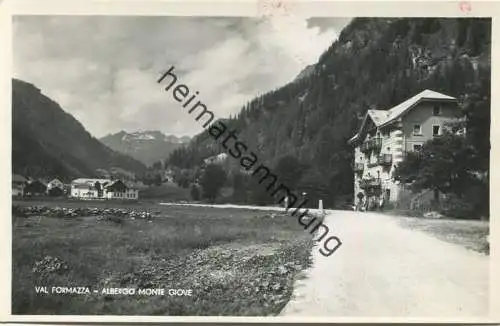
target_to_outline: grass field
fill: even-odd
[[[192,315],[273,315],[279,313],[290,298],[293,282],[301,270],[310,264],[311,237],[298,224],[296,219],[283,214],[236,209],[199,208],[136,204],[126,204],[121,207],[156,211],[158,216],[151,219],[106,219],[101,216],[58,217],[36,216],[23,217],[13,216],[13,265],[12,314],[25,314]],[[145,288],[192,289],[192,296],[149,296],[54,294],[37,294],[34,286],[87,286],[91,289],[114,288]],[[46,202],[42,205],[73,207],[118,207],[117,203]],[[12,203],[21,206],[31,206],[43,204],[32,201]]]
[[[489,243],[486,238],[489,234],[489,221],[469,220],[443,219],[436,219],[412,217],[399,217],[398,219],[401,225],[408,228],[423,231],[430,234],[435,237],[444,241],[463,246],[468,249],[489,255]]]

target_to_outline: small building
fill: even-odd
[[[120,180],[98,179],[90,179],[80,178],[72,181],[71,186],[71,197],[82,199],[109,199],[132,200],[138,200],[138,189],[132,185],[130,185]]]
[[[228,158],[228,154],[224,153],[220,153],[220,154],[206,158],[205,160],[204,158],[204,162],[206,165],[213,164],[222,164],[226,162]]]
[[[12,196],[14,196],[19,197],[24,195],[24,190],[25,186],[28,181],[29,180],[25,177],[19,174],[13,174],[12,177]]]
[[[27,196],[43,196],[46,194],[47,188],[46,184],[39,180],[32,180],[27,182],[24,188],[24,195]]]
[[[418,94],[388,110],[368,110],[358,131],[348,142],[354,149],[354,202],[358,203],[360,198],[377,203],[381,200],[393,202],[398,200],[399,194],[402,188],[392,177],[394,170],[398,163],[402,162],[407,152],[420,150],[425,142],[441,135],[447,124],[460,118],[457,99],[453,97],[430,90],[425,90]]]
[[[120,180],[115,180],[105,187],[105,195],[107,199],[113,199],[134,200],[138,200],[138,190],[130,184],[127,185],[126,183]]]
[[[94,199],[103,198],[103,188],[112,181],[108,179],[96,179],[80,178],[72,181],[71,184],[71,189],[70,196],[74,198],[85,199]]]
[[[55,178],[48,182],[47,187],[47,193],[49,196],[56,197],[64,196],[67,192],[67,188],[66,186],[62,181],[57,178]]]
[[[55,178],[48,182],[47,187],[47,191],[49,191],[54,188],[58,188],[62,190],[64,189],[64,183],[57,178]]]

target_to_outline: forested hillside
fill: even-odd
[[[146,168],[143,164],[125,155],[115,152],[104,145],[88,133],[82,125],[71,115],[63,111],[59,104],[42,94],[40,90],[31,84],[13,78],[12,85],[12,110],[13,114],[12,137],[12,156],[13,172],[32,177],[58,177],[66,180],[77,177],[91,177],[100,175],[99,170],[109,171],[114,168],[119,168],[137,174],[143,174]]]
[[[310,189],[325,198],[328,205],[351,197],[353,191],[352,150],[346,142],[355,132],[361,118],[369,108],[388,109],[425,89],[430,89],[457,97],[468,119],[467,124],[468,135],[481,157],[480,169],[487,172],[489,165],[490,81],[491,19],[455,19],[447,18],[409,19],[359,18],[352,21],[314,66],[307,67],[308,71],[287,85],[256,98],[243,107],[239,115],[227,121],[239,134],[238,138],[242,140],[270,167],[276,166],[283,157],[293,157],[297,159],[299,169],[294,173],[296,190]],[[221,151],[206,132],[194,138],[189,147],[175,151],[167,161],[172,166],[182,169],[195,169],[202,159]],[[242,178],[234,173],[233,184],[246,189],[246,201],[254,201],[261,196],[250,195],[258,189],[236,180]]]

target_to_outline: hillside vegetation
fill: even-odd
[[[430,89],[457,97],[467,118],[467,135],[479,158],[471,169],[485,175],[489,168],[490,83],[491,19],[461,19],[443,18],[413,19],[359,18],[353,20],[341,33],[339,39],[331,45],[314,66],[306,67],[308,71],[287,85],[257,97],[244,106],[238,116],[226,120],[225,124],[238,131],[238,138],[246,143],[269,167],[275,167],[284,158],[294,157],[297,162],[293,164],[295,189],[299,192],[306,190],[314,198],[324,198],[326,206],[338,205],[352,196],[353,188],[352,155],[353,149],[346,143],[361,123],[361,119],[369,108],[385,110],[390,108],[425,89]],[[187,148],[178,149],[171,154],[167,162],[171,166],[181,170],[196,170],[204,158],[219,153],[223,149],[205,132],[196,137]],[[228,183],[237,184],[246,195],[243,200],[249,202],[269,202],[273,199],[258,192],[266,192],[262,187],[253,187],[251,181],[240,182],[241,176],[235,161]],[[277,174],[290,172],[275,170]]]
[[[88,132],[74,117],[63,110],[60,105],[41,93],[41,90],[33,85],[13,78],[12,85],[12,109],[13,115],[12,138],[12,154],[13,172],[34,177],[58,177],[66,180],[77,177],[86,177],[99,176],[99,170],[109,171],[118,168],[137,174],[145,173],[145,165],[125,155],[113,151],[101,143]]]

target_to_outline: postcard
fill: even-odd
[[[265,0],[238,2],[114,1],[68,3],[23,1],[2,3],[1,29],[9,43],[1,58],[4,97],[3,138],[5,185],[2,253],[6,266],[3,276],[2,321],[30,322],[258,321],[383,321],[498,322],[498,269],[494,263],[495,223],[495,143],[494,103],[499,104],[493,58],[499,58],[498,2],[317,2]]]

